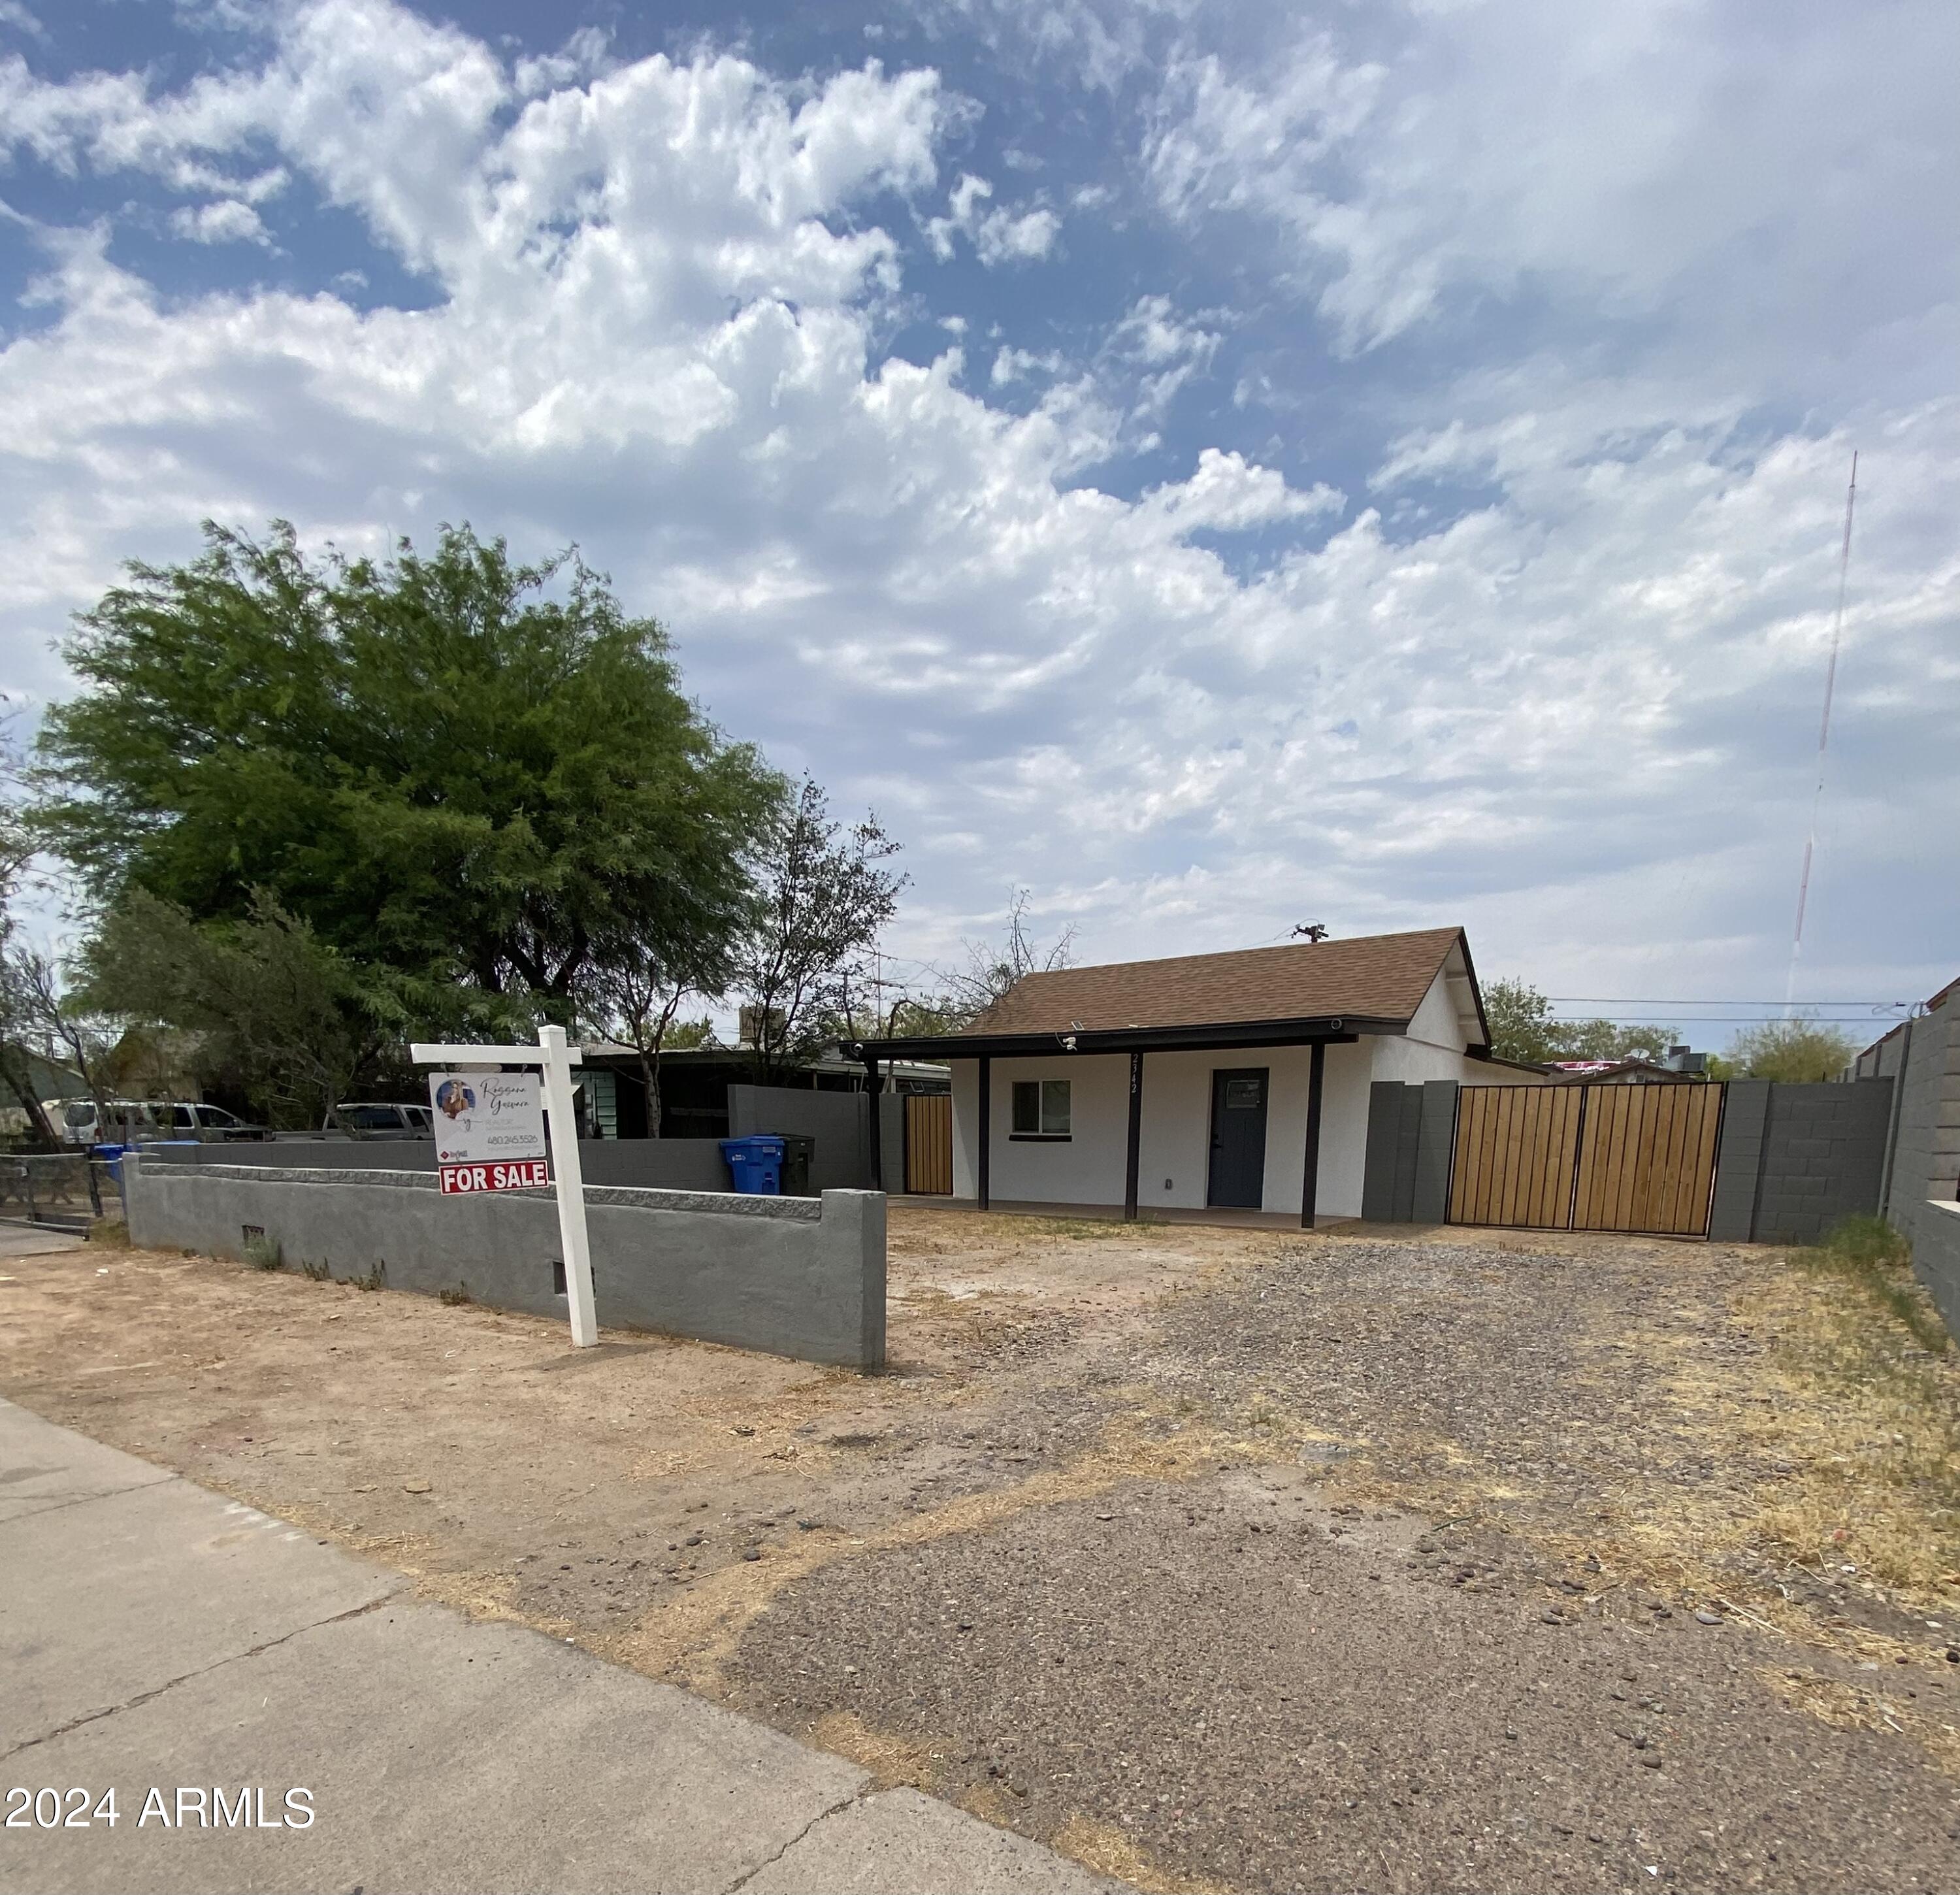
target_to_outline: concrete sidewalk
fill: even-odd
[[[1110,1891],[1120,1886],[912,1790],[877,1791],[864,1772],[728,1712],[530,1632],[415,1602],[403,1578],[355,1560],[296,1529],[0,1401],[0,1795],[20,1785],[60,1827],[0,1827],[0,1890],[598,1890]]]

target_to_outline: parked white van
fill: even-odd
[[[43,1101],[44,1108],[66,1145],[86,1146],[103,1142],[131,1143],[148,1139],[194,1139],[202,1142],[263,1140],[270,1135],[266,1128],[248,1123],[220,1107],[200,1103],[116,1100],[107,1102],[107,1122],[99,1123],[96,1102],[88,1100]]]

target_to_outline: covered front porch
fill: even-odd
[[[1322,1018],[1220,1027],[1163,1027],[863,1042],[852,1046],[871,1077],[873,1111],[880,1107],[879,1070],[889,1059],[930,1056],[949,1064],[953,1077],[951,1196],[917,1201],[1039,1215],[1240,1223],[1251,1228],[1306,1228],[1358,1215],[1373,1034],[1401,1030],[1401,1021]]]

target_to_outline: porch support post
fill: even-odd
[[[1309,1231],[1313,1228],[1316,1211],[1318,1169],[1322,1124],[1325,1051],[1325,1041],[1312,1042],[1304,1148],[1302,1227]]]
[[[978,1059],[978,1125],[976,1157],[976,1193],[978,1208],[984,1212],[990,1206],[991,1110],[991,1056],[983,1054]]]
[[[875,1190],[883,1190],[882,1142],[880,1119],[880,1096],[883,1078],[878,1060],[868,1054],[864,1061],[867,1074],[868,1119],[871,1187]]]
[[[1130,1064],[1125,1215],[1126,1221],[1135,1221],[1138,1214],[1141,1133],[1144,1055],[1139,1049],[1130,1055]]]

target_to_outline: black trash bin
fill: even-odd
[[[781,1195],[804,1196],[816,1195],[811,1186],[810,1176],[813,1162],[816,1139],[811,1135],[781,1134],[780,1137],[784,1148],[781,1176]]]

